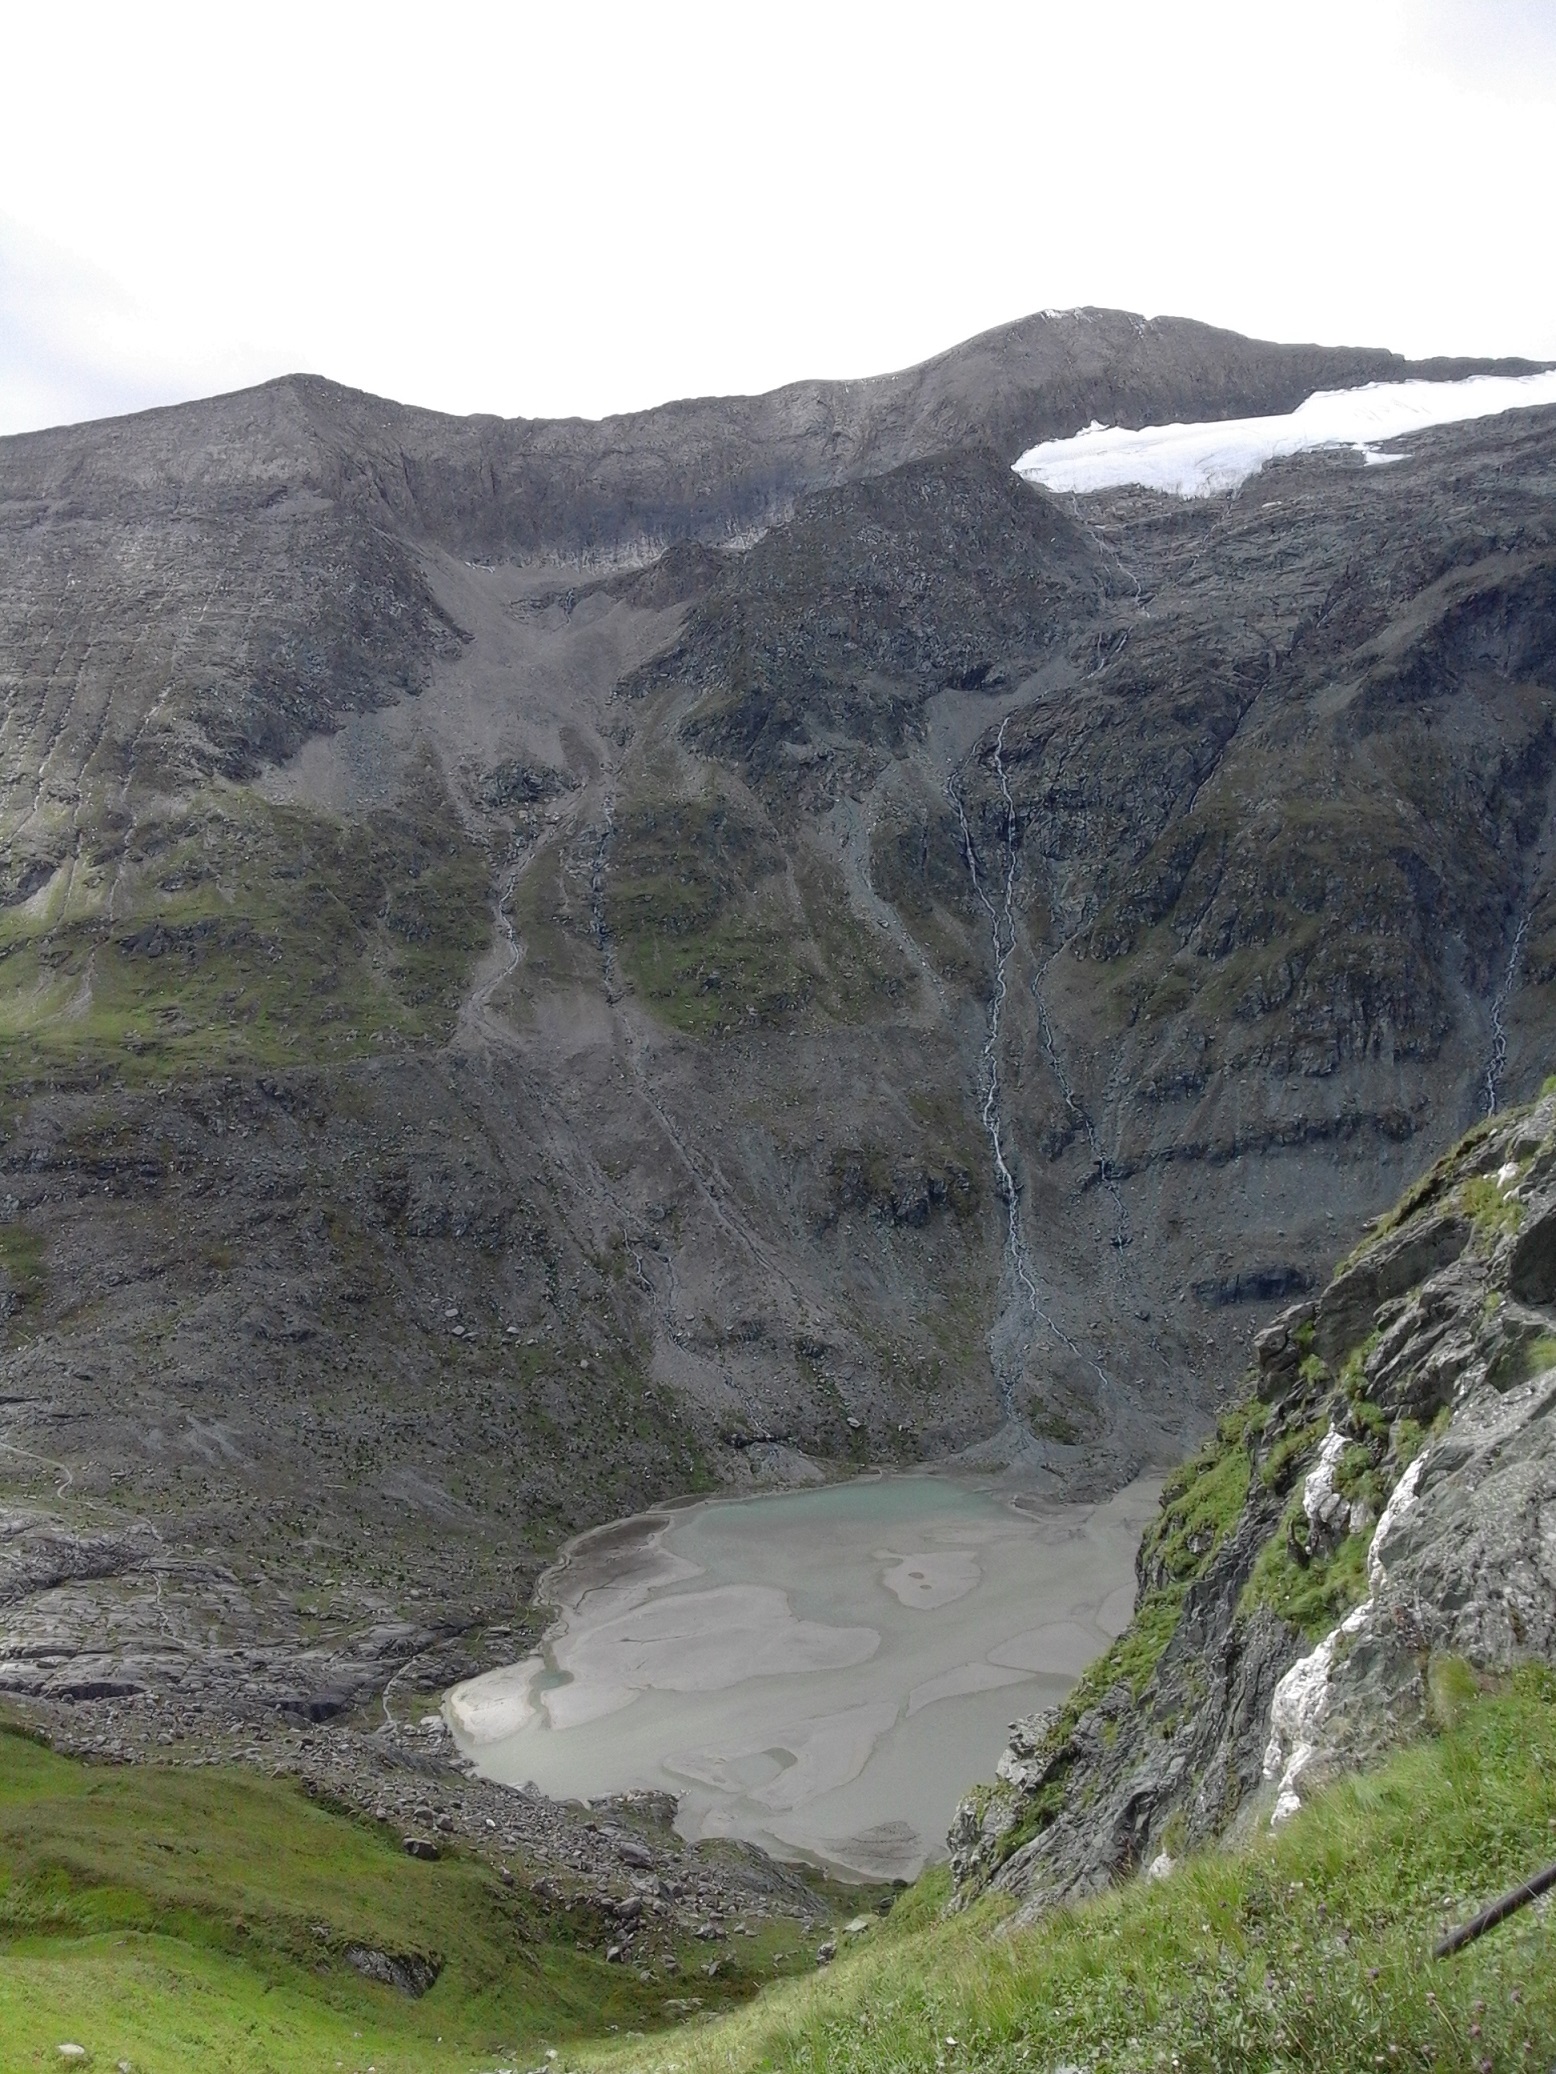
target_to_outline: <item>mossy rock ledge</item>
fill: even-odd
[[[991,1886],[1021,1897],[1024,1915],[1094,1892],[1136,1869],[1166,1873],[1182,1851],[1282,1821],[1321,1783],[1451,1719],[1458,1697],[1495,1686],[1524,1661],[1556,1661],[1556,1550],[1541,1525],[1556,1497],[1556,1093],[1480,1124],[1381,1218],[1316,1299],[1290,1307],[1257,1337],[1247,1398],[1223,1415],[1202,1453],[1172,1476],[1138,1554],[1135,1620],[1062,1705],[1015,1724],[994,1781],[963,1800],[950,1835],[955,1896],[962,1901]]]

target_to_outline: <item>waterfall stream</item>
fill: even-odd
[[[1112,1386],[1105,1370],[1060,1327],[1044,1306],[1024,1232],[1019,1188],[1006,1155],[1000,1068],[1001,1027],[1008,988],[1008,973],[1017,938],[1015,899],[1020,860],[1019,821],[1003,759],[1009,714],[1001,722],[993,745],[992,762],[1002,801],[1003,882],[996,901],[985,884],[962,797],[953,777],[946,792],[957,814],[964,855],[975,896],[989,919],[994,961],[994,978],[986,1035],[979,1062],[980,1121],[989,1142],[997,1189],[1006,1208],[1005,1256],[1020,1299],[1033,1320],[1076,1357],[1087,1362],[1107,1389]],[[991,1354],[1003,1410],[1011,1422],[1026,1424],[1015,1402],[1024,1345],[1011,1361],[1002,1361],[992,1345]],[[1052,1060],[1052,1046],[1044,1037]]]
[[[1529,923],[1527,913],[1520,921],[1513,940],[1502,981],[1490,1004],[1491,1051],[1487,1061],[1483,1082],[1486,1116],[1494,1115],[1498,1107],[1501,1081],[1505,1072],[1507,1060],[1507,1043],[1505,1023],[1506,1007],[1516,985]]]

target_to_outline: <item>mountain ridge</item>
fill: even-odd
[[[315,1707],[348,1720],[519,1651],[542,1558],[571,1532],[683,1490],[929,1461],[1012,1462],[1046,1486],[1094,1492],[1184,1453],[1239,1373],[1252,1305],[1317,1288],[1350,1234],[1483,1107],[1539,1084],[1555,1007],[1556,411],[1424,433],[1386,470],[1310,453],[1202,505],[1127,490],[1059,500],[1013,476],[1044,351],[1066,383],[1055,426],[1133,395],[1271,408],[1333,361],[1104,312],[1029,321],[847,422],[805,420],[741,466],[741,412],[687,405],[704,429],[644,456],[595,426],[514,461],[491,426],[417,417],[419,449],[381,432],[406,414],[368,400],[360,440],[335,391],[284,383],[231,400],[0,444],[0,1255],[8,1505],[49,1561],[20,1575],[0,1646],[0,1687],[59,1710],[103,1687],[197,1741],[210,1719]]]
[[[511,553],[649,552],[681,537],[735,537],[787,510],[796,493],[972,442],[1010,448],[1010,458],[1038,440],[1080,430],[1095,415],[1145,423],[1160,416],[1230,417],[1292,408],[1315,388],[1368,381],[1536,371],[1537,362],[1458,358],[1412,361],[1386,350],[1267,344],[1181,318],[1148,319],[1124,312],[1085,309],[1018,319],[893,374],[849,380],[806,379],[757,395],[681,399],[600,419],[507,419],[484,413],[449,415],[351,390],[317,375],[289,374],[245,390],[78,427],[49,428],[0,440],[0,455],[17,460],[114,436],[111,428],[184,426],[209,443],[238,406],[294,398],[322,443],[339,427],[368,449],[399,427],[402,437],[378,451],[375,491],[404,517],[406,499],[425,523],[465,516],[463,529],[440,545]],[[546,470],[548,483],[503,496],[495,471],[521,469],[526,460]],[[702,471],[694,484],[634,509],[671,465]],[[452,467],[433,465],[419,482],[412,472],[453,436],[462,450]],[[447,481],[484,472],[491,496],[474,505]],[[607,503],[604,515],[589,510],[586,492],[591,461]],[[758,455],[743,482],[735,449]],[[404,474],[404,501],[394,480],[396,454]],[[180,412],[215,420],[205,432]],[[598,533],[602,515],[619,529]],[[582,479],[565,483],[570,464]]]

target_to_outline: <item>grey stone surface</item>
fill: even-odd
[[[1036,1912],[1197,1844],[1286,1817],[1319,1784],[1433,1728],[1433,1661],[1449,1659],[1488,1679],[1529,1661],[1556,1663],[1556,1305],[1535,1305],[1552,1204],[1542,1184],[1556,1145],[1556,1099],[1486,1127],[1440,1165],[1419,1200],[1453,1203],[1456,1213],[1421,1209],[1378,1237],[1312,1303],[1295,1307],[1258,1335],[1246,1498],[1186,1585],[1166,1645],[1140,1689],[1092,1676],[1088,1700],[1016,1725],[992,1789],[965,1802],[950,1836],[954,1874],[964,1893],[994,1881]],[[1302,1567],[1332,1558],[1347,1539],[1366,1550],[1365,1582],[1355,1603],[1337,1605],[1328,1632],[1303,1634],[1245,1589],[1262,1554],[1289,1550]],[[1147,1535],[1140,1567],[1144,1606],[1171,1581],[1161,1539]],[[1345,1466],[1359,1461],[1387,1491],[1380,1510],[1344,1488]],[[1221,1461],[1239,1460],[1243,1443],[1224,1440]],[[1182,1482],[1164,1495],[1166,1526]]]
[[[233,1732],[360,1737],[534,1642],[533,1578],[568,1534],[697,1486],[741,1488],[965,1454],[1091,1493],[1190,1447],[1245,1363],[1249,1324],[1283,1294],[1311,1299],[1354,1232],[1494,1094],[1537,1086],[1556,1009],[1552,413],[1440,430],[1386,470],[1312,454],[1202,506],[1131,492],[1055,501],[1009,476],[1021,445],[1090,421],[1285,409],[1309,389],[1405,371],[1391,355],[1271,347],[1184,324],[1095,311],[1025,320],[898,377],[675,405],[599,426],[452,421],[300,378],[177,410],[0,442],[0,1494],[0,1687],[87,1745],[198,1749]],[[1465,1373],[1464,1331],[1443,1313],[1436,1370],[1406,1363],[1422,1406]],[[1295,1322],[1267,1364],[1300,1427],[1305,1356]],[[1323,1323],[1341,1340],[1382,1292],[1353,1281]],[[1227,1660],[1229,1719],[1265,1674]],[[1208,1584],[1194,1609],[1213,1657],[1222,1609]]]

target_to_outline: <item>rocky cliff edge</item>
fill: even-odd
[[[1456,1699],[1531,1658],[1556,1659],[1556,1082],[1533,1107],[1485,1120],[1380,1219],[1318,1297],[1289,1309],[1257,1337],[1248,1397],[1224,1413],[1204,1450],[1170,1479],[1139,1554],[1135,1620],[1062,1705],[1015,1724],[995,1780],[963,1801],[949,1839],[959,1897],[993,1885],[1022,1898],[1024,1914],[1088,1893],[1137,1868],[1164,1876],[1181,1850],[1284,1820],[1320,1782],[1450,1718]]]

